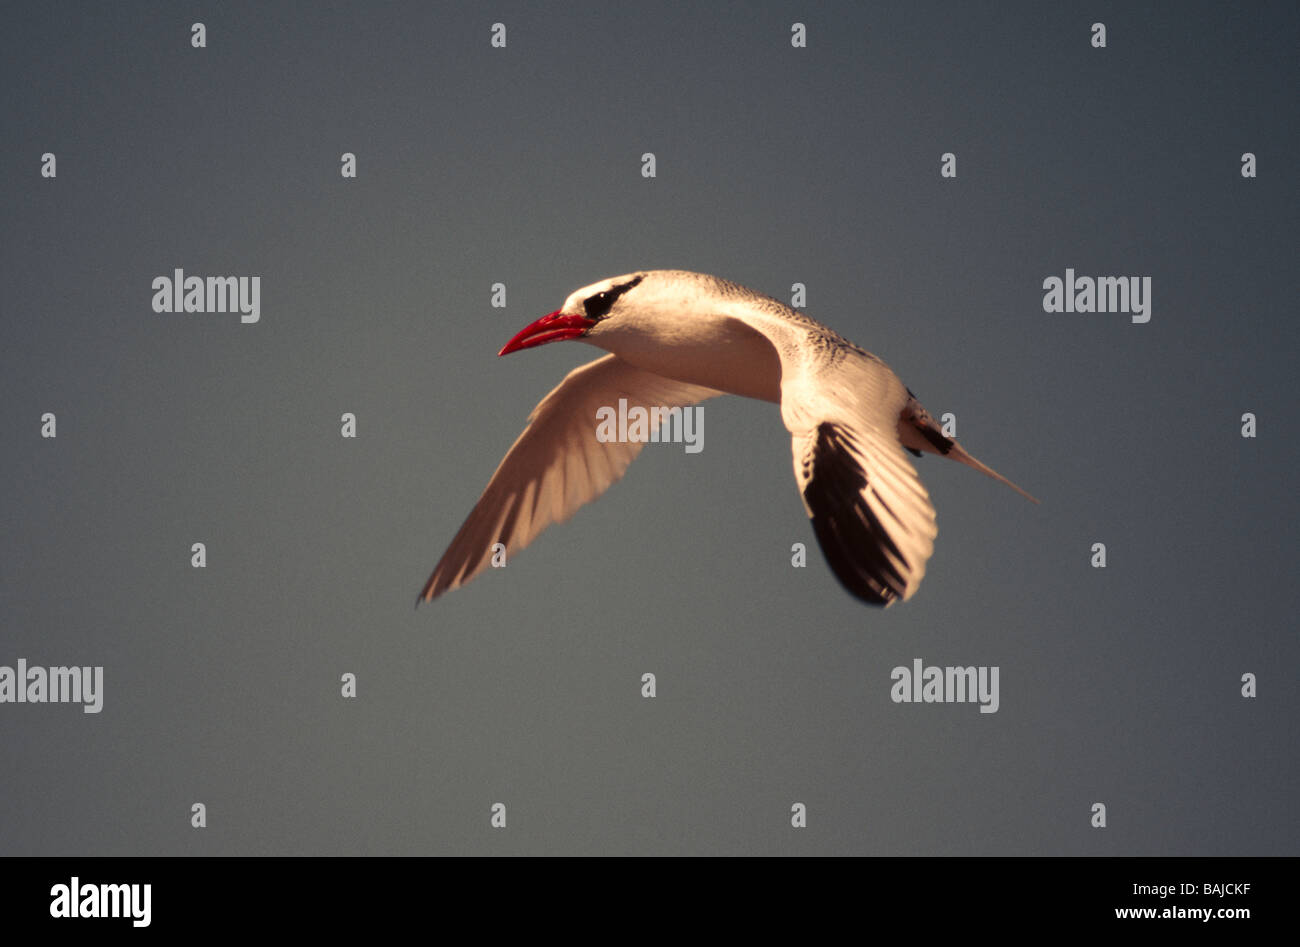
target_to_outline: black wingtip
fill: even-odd
[[[813,518],[814,529],[825,558],[833,573],[843,588],[860,601],[878,607],[887,608],[902,598],[903,584],[893,567],[879,550],[870,545],[870,537],[863,535],[866,531],[855,527],[849,532],[859,534],[852,539],[841,537],[838,529],[832,520]]]
[[[818,541],[828,564],[844,588],[858,599],[875,606],[887,607],[904,597],[908,582],[897,564],[904,558],[863,496],[869,485],[860,465],[855,460],[849,447],[849,436],[834,424],[824,423],[819,428],[811,465],[811,476],[804,488],[804,495]]]

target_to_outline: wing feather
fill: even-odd
[[[674,380],[636,368],[613,355],[607,355],[574,370],[535,407],[528,424],[503,459],[479,499],[424,586],[418,601],[427,601],[469,582],[490,564],[494,544],[503,543],[508,557],[525,547],[550,524],[567,520],[578,508],[595,499],[620,478],[644,445],[640,443],[602,442],[596,438],[598,408],[617,407],[619,398],[626,398],[630,407],[685,407],[722,393],[713,389]]]
[[[809,338],[801,344],[776,344],[782,359],[782,417],[791,434],[795,478],[819,543],[834,574],[849,592],[866,602],[887,607],[914,594],[923,577],[938,531],[930,497],[905,453],[897,432],[899,415],[908,398],[907,388],[882,361],[850,345],[828,345],[824,338]],[[818,330],[799,329],[815,336]]]

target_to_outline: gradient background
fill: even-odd
[[[1,37],[3,274],[0,344],[0,663],[105,665],[104,712],[63,705],[0,705],[0,854],[462,853],[1297,854],[1296,416],[1297,5],[1279,4],[732,4],[582,4],[25,4],[11,8]],[[704,453],[652,445],[607,496],[467,588],[413,611],[417,592],[536,401],[595,349],[565,344],[497,360],[504,339],[584,284],[636,268],[708,271],[788,300],[792,282],[808,284],[807,312],[885,358],[935,415],[954,411],[964,445],[1045,501],[1037,508],[990,480],[932,456],[917,462],[938,511],[941,536],[917,597],[883,613],[843,593],[823,561],[792,482],[789,439],[775,406],[732,398],[707,403]],[[890,702],[891,668],[924,662],[1001,666],[1001,710]],[[150,281],[178,267],[193,275],[261,275],[263,318],[152,313]],[[1153,319],[1043,313],[1043,278],[1078,273],[1152,276]],[[339,438],[342,412],[358,414],[360,438]],[[1259,415],[1258,440],[1238,436],[1243,411]],[[809,543],[808,569],[790,568],[791,543]],[[791,22],[808,23],[809,48],[790,48]],[[507,830],[489,828],[490,804],[509,805]],[[57,440],[38,437],[42,412],[58,414]],[[343,151],[358,154],[359,179],[339,177]],[[341,673],[358,674],[359,698],[340,698]],[[208,544],[208,569],[189,567],[192,542]],[[1089,24],[1106,22],[1109,48],[1091,48]],[[1088,566],[1095,541],[1108,544],[1109,569]],[[508,48],[489,47],[492,22],[508,24]],[[508,309],[488,306],[495,281],[509,285]],[[1240,177],[1243,151],[1258,155],[1259,179]],[[190,48],[191,22],[207,24],[208,48]],[[944,151],[957,153],[959,178],[940,179]],[[1090,805],[1107,804],[1109,828],[1090,828]],[[643,672],[658,675],[658,699],[639,697]],[[208,829],[189,827],[194,801],[208,805]],[[808,805],[808,829],[790,829],[794,801]],[[657,154],[658,179],[640,177],[642,152]],[[58,179],[39,176],[44,151],[58,155]],[[1246,671],[1259,675],[1259,699],[1239,695]]]

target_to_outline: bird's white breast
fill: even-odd
[[[712,388],[731,394],[780,403],[781,365],[776,351],[768,338],[738,318],[727,316],[657,319],[651,326],[642,325],[636,330],[594,336],[587,341],[615,354],[642,369],[677,380]]]

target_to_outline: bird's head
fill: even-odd
[[[579,290],[570,295],[560,309],[546,315],[522,329],[505,344],[498,355],[504,355],[520,350],[562,340],[583,339],[598,344],[596,338],[603,335],[613,335],[631,328],[647,308],[648,286],[654,282],[655,272],[638,272],[606,279]]]

